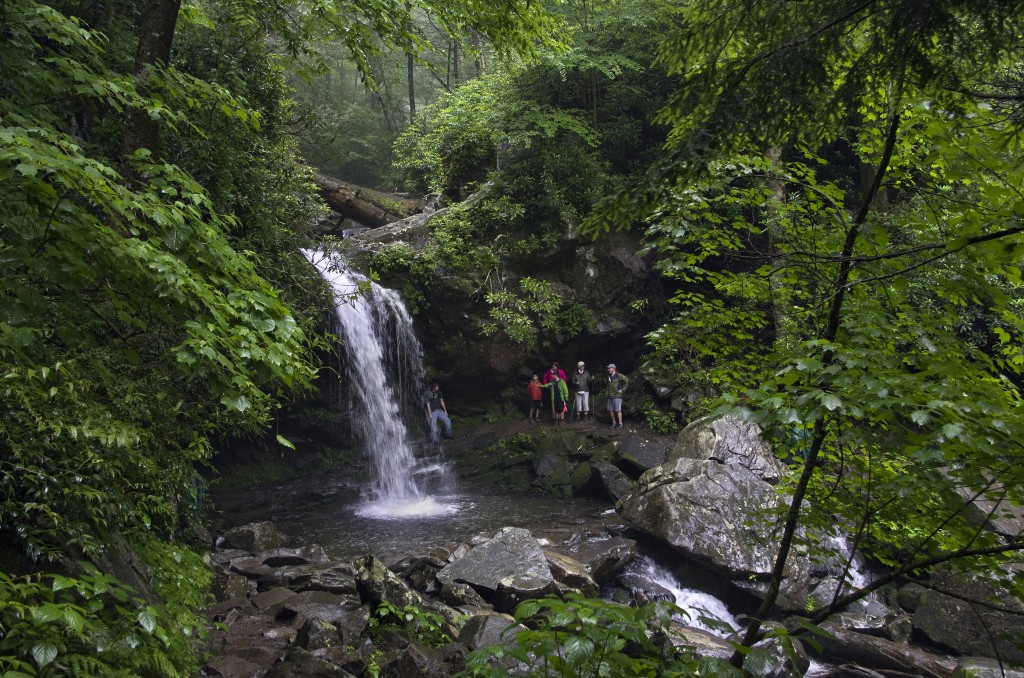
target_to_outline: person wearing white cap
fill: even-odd
[[[590,372],[586,370],[584,361],[580,361],[577,365],[577,368],[570,378],[570,383],[575,395],[573,420],[582,420],[588,417],[590,413],[590,407],[589,402],[592,379]]]
[[[607,407],[611,421],[609,428],[614,429],[622,428],[622,397],[628,385],[628,378],[617,371],[615,364],[612,363],[607,366],[608,378],[607,397],[608,395]]]

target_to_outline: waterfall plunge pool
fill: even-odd
[[[544,495],[519,495],[475,491],[439,493],[408,503],[367,502],[361,491],[363,485],[342,469],[314,476],[244,491],[214,492],[214,501],[224,518],[233,525],[265,520],[273,521],[288,537],[288,546],[321,545],[333,558],[348,559],[372,553],[389,564],[409,555],[424,555],[433,548],[447,543],[467,541],[478,535],[489,537],[505,526],[529,528],[535,537],[557,543],[575,534],[601,533],[609,522],[622,523],[610,504],[587,498],[560,498]]]

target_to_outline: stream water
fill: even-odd
[[[489,537],[506,525],[529,529],[538,540],[552,544],[606,533],[606,523],[621,523],[610,504],[582,498],[563,499],[541,495],[518,496],[499,492],[460,491],[453,480],[441,446],[430,443],[417,419],[422,419],[426,381],[421,348],[413,330],[412,320],[399,295],[352,271],[338,255],[311,250],[302,252],[333,288],[335,299],[336,331],[342,346],[343,362],[338,368],[350,376],[349,396],[343,406],[349,408],[355,446],[362,446],[371,471],[370,480],[352,478],[344,469],[271,487],[219,498],[219,507],[237,523],[271,519],[288,536],[291,546],[318,544],[334,557],[345,559],[372,553],[390,564],[408,555],[421,555],[440,545],[467,541],[478,535]],[[721,600],[684,586],[648,559],[635,562],[633,571],[673,593],[679,605],[691,612],[689,623],[705,614],[736,624]]]

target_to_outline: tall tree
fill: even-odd
[[[772,605],[801,528],[825,531],[838,518],[863,550],[892,566],[895,578],[945,562],[1000,573],[995,562],[1018,560],[1023,541],[985,529],[1004,505],[1023,501],[1019,462],[1024,423],[1018,386],[1023,358],[1019,290],[1024,177],[1016,160],[1021,136],[1004,103],[1016,100],[1017,91],[999,89],[1022,59],[1023,8],[1012,1],[980,5],[960,0],[831,0],[810,4],[743,0],[690,4],[684,29],[661,45],[660,60],[684,81],[659,119],[672,127],[665,156],[636,191],[611,206],[609,221],[647,214],[651,247],[662,255],[664,272],[679,281],[682,313],[654,336],[663,350],[691,356],[698,345],[714,366],[708,375],[725,391],[726,408],[759,422],[779,450],[797,452],[788,508],[779,519],[779,549],[763,603],[742,642],[752,645]],[[818,621],[885,582],[881,580],[859,591],[844,592],[810,616]],[[980,499],[990,502],[980,521],[970,518]],[[736,337],[752,342],[737,352]]]
[[[154,76],[153,69],[169,65],[171,56],[171,50],[182,0],[148,0],[138,28],[138,41],[134,64],[134,73],[141,91],[145,91],[147,81]],[[147,111],[132,107],[125,112],[124,155],[129,157],[142,147],[148,149],[155,157],[159,155],[159,141],[160,129],[157,120]]]

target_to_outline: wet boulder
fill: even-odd
[[[296,645],[312,651],[332,647],[342,642],[341,636],[334,625],[319,619],[310,619],[300,628],[296,638]]]
[[[625,591],[629,599],[642,605],[658,601],[665,601],[675,603],[676,599],[673,592],[652,579],[636,572],[627,571],[621,574],[616,578],[615,583]]]
[[[957,574],[941,571],[933,575],[932,588],[921,592],[913,619],[914,628],[935,642],[955,650],[958,654],[997,658],[1014,665],[1024,665],[1024,649],[1020,646],[1024,635],[1024,605],[1009,593],[973,574]],[[985,633],[977,632],[984,627]]]
[[[267,613],[273,615],[274,619],[280,623],[299,627],[307,621],[316,619],[330,624],[337,628],[357,626],[361,623],[365,626],[365,613],[359,600],[350,596],[345,596],[318,591],[304,591],[293,595],[279,603],[274,604],[267,608]]]
[[[591,483],[592,493],[600,498],[612,501],[616,501],[627,493],[633,487],[633,482],[617,467],[613,463],[599,462],[591,465]]]
[[[482,609],[491,609],[492,607],[472,586],[460,581],[450,581],[443,584],[441,588],[441,601],[447,605],[458,608],[467,607],[474,607]]]
[[[385,601],[399,608],[403,608],[410,605],[422,605],[423,601],[421,596],[410,588],[393,572],[388,569],[384,563],[374,556],[370,555],[355,562],[357,588],[364,599],[376,605]]]
[[[443,655],[439,651],[418,643],[409,643],[395,653],[393,659],[382,667],[382,675],[387,677],[404,678],[415,676],[422,678],[447,678],[451,673]]]
[[[460,581],[469,584],[486,598],[494,601],[500,589],[502,601],[507,605],[515,600],[527,597],[541,597],[554,590],[554,580],[541,546],[527,529],[506,527],[501,529],[490,539],[470,550],[466,556],[449,564],[439,571],[436,576],[442,585]]]
[[[618,512],[639,529],[665,542],[684,555],[732,579],[735,585],[756,595],[764,594],[778,548],[778,528],[773,520],[784,501],[773,486],[785,472],[785,466],[774,457],[755,427],[727,418],[719,420],[699,420],[681,432],[670,462],[644,473],[635,487],[617,503]],[[808,600],[809,562],[795,551],[788,560],[778,604],[787,609],[802,610]]]
[[[282,546],[287,538],[284,534],[280,532],[274,523],[269,521],[261,521],[229,529],[218,541],[218,546],[246,551],[253,553],[259,551],[267,551]]]
[[[637,544],[635,540],[607,535],[588,537],[555,546],[549,549],[575,560],[582,564],[588,573],[599,586],[611,582],[635,556]]]
[[[468,619],[460,631],[458,639],[460,643],[473,650],[483,647],[490,647],[499,644],[509,646],[513,644],[515,636],[520,630],[526,630],[523,626],[517,624],[514,618],[506,614],[491,613],[489,614],[477,614]]]
[[[668,460],[668,450],[662,445],[656,442],[647,440],[640,436],[628,436],[623,438],[621,443],[616,450],[616,463],[631,473],[634,479],[644,472],[663,464]]]
[[[274,665],[266,674],[266,678],[353,678],[352,674],[328,660],[300,647],[292,647],[281,662]]]
[[[219,647],[219,657],[210,660],[209,674],[234,677],[256,675],[245,672],[255,665],[259,673],[266,671],[284,654],[295,637],[295,630],[283,626],[269,615],[260,613],[251,606],[233,609],[220,618],[220,624],[211,632],[209,640],[211,647]]]
[[[259,578],[259,585],[261,589],[280,586],[287,587],[296,591],[322,591],[335,594],[355,594],[357,590],[354,568],[346,561],[326,561],[288,567],[279,567]]]
[[[256,553],[256,556],[262,559],[263,564],[273,568],[306,565],[313,563],[325,563],[330,560],[323,548],[318,545],[311,545],[298,548],[286,548],[282,547]]]
[[[210,660],[204,668],[204,675],[219,678],[247,678],[261,674],[266,669],[256,663],[247,661],[238,657],[230,655],[221,655]]]
[[[698,657],[727,661],[734,652],[733,646],[720,638],[706,631],[685,625],[677,621],[672,621],[668,631],[669,640],[676,646],[690,648]]]
[[[680,433],[667,461],[683,458],[701,461],[714,461],[722,465],[743,468],[767,483],[775,484],[786,474],[786,467],[774,454],[761,435],[760,429],[755,425],[730,416],[726,416],[717,419],[705,418],[693,422]]]
[[[599,592],[599,587],[582,563],[570,557],[552,550],[545,550],[544,554],[550,569],[556,581],[588,597],[596,597]]]
[[[806,673],[810,665],[810,660],[799,640],[792,639],[792,653],[786,649],[778,638],[770,638],[755,643],[750,653],[744,658],[743,669],[750,675],[766,678],[800,678]]]
[[[1013,669],[994,659],[979,657],[960,657],[956,668],[952,674],[952,678],[1024,678],[1024,669]]]
[[[851,662],[859,666],[881,671],[905,675],[926,676],[933,678],[947,678],[956,667],[956,662],[946,657],[932,653],[916,647],[873,636],[858,633],[841,628],[837,625],[827,622],[821,626],[829,632],[829,636],[816,636],[815,640],[820,643],[825,654],[830,658]]]

